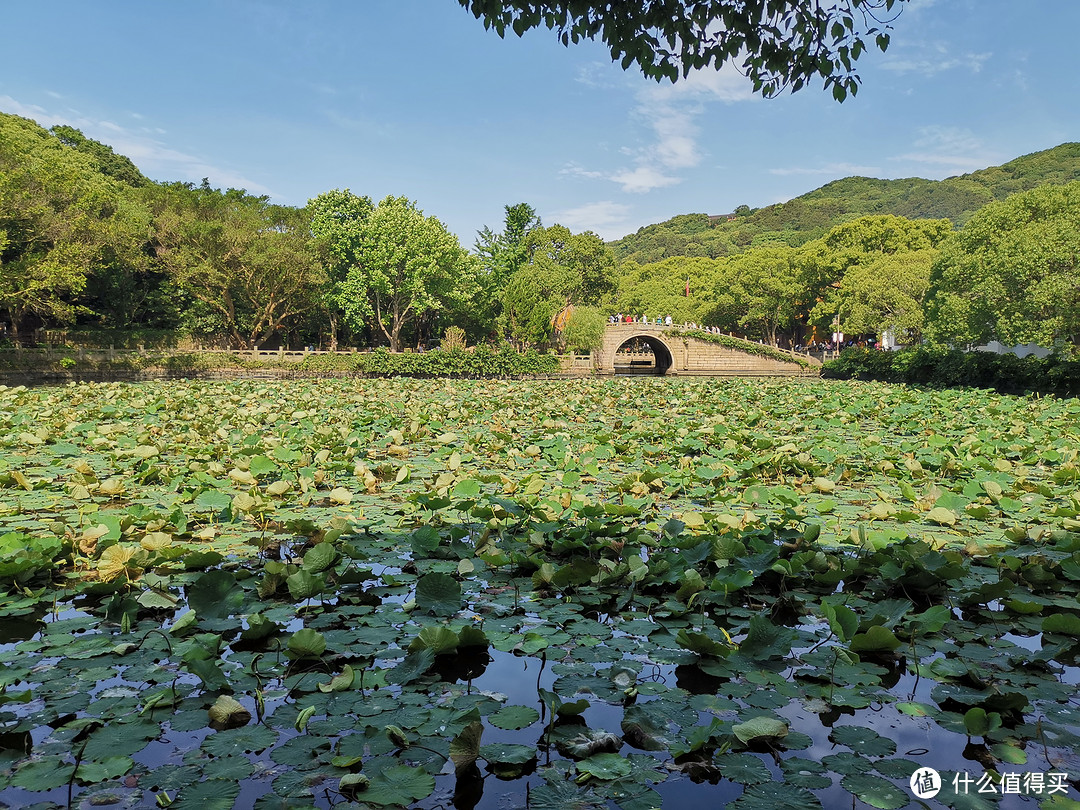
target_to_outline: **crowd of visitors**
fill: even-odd
[[[722,334],[719,327],[701,325],[691,322],[685,322],[681,325],[673,323],[672,315],[651,319],[647,316],[626,315],[619,313],[609,317],[608,324],[618,324],[622,323],[631,324],[654,325],[704,331],[716,334]]]

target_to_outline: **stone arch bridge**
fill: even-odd
[[[635,323],[619,323],[607,325],[602,346],[595,355],[595,371],[600,374],[700,375],[705,376],[782,376],[817,375],[821,363],[816,358],[763,346],[755,342],[724,336],[725,345],[695,336],[693,332],[677,327]]]

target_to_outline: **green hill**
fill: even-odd
[[[1040,185],[1061,184],[1080,179],[1080,143],[1067,143],[1050,149],[1023,156],[1005,164],[938,181],[916,178],[889,180],[853,176],[832,182],[788,202],[757,209],[742,207],[734,214],[719,217],[702,214],[683,214],[659,224],[647,226],[610,244],[619,259],[631,259],[641,263],[657,261],[674,256],[698,256],[717,257],[740,252],[749,247],[780,243],[796,246],[819,237],[838,224],[868,214],[893,214],[910,218],[947,218],[959,226],[985,204]]]

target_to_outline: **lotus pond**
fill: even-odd
[[[730,808],[1080,807],[1080,459],[1080,402],[822,381],[635,379],[597,381],[394,381],[178,382],[0,390],[0,806],[233,808],[379,807],[464,808]],[[946,787],[934,800],[914,799],[908,778],[925,765],[937,768]],[[951,787],[960,774],[983,780],[965,793]]]

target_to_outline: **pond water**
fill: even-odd
[[[551,646],[538,656],[488,649],[461,656],[439,656],[429,691],[434,704],[452,682],[460,693],[507,706],[532,707],[538,718],[521,729],[500,728],[484,719],[483,743],[535,746],[538,760],[510,774],[474,767],[456,773],[450,764],[436,771],[432,795],[409,806],[466,810],[499,810],[529,806],[534,792],[550,783],[550,770],[573,763],[546,738],[549,731],[602,730],[622,734],[627,708],[676,698],[681,704],[694,697],[730,703],[728,710],[697,711],[691,721],[702,727],[718,719],[735,721],[746,706],[772,709],[788,723],[794,751],[778,740],[739,756],[737,779],[726,778],[723,752],[709,758],[673,757],[669,751],[650,752],[658,772],[671,774],[651,786],[664,807],[725,806],[763,778],[784,782],[786,762],[828,763],[846,773],[859,773],[858,749],[829,739],[837,728],[851,726],[892,742],[863,762],[868,765],[887,749],[894,749],[896,760],[948,772],[979,774],[994,760],[986,745],[976,745],[963,733],[944,728],[928,716],[913,717],[897,707],[934,706],[935,679],[918,675],[904,656],[890,658],[880,670],[881,700],[861,709],[827,706],[800,690],[797,678],[801,657],[814,649],[796,646],[775,676],[793,686],[793,698],[776,700],[766,684],[712,676],[693,664],[652,663],[646,650],[600,656],[640,668],[634,680],[639,693],[633,700],[602,700],[584,688],[572,694],[559,684],[559,658],[571,662],[568,651]],[[216,758],[199,748],[217,731],[188,718],[175,729],[165,712],[161,735],[133,754],[133,768],[103,786],[72,783],[70,806],[141,807],[154,797],[170,795]],[[108,636],[112,641],[157,635],[150,624],[142,621],[128,633],[99,622],[108,605],[83,601],[82,609],[63,603],[2,623],[0,663],[19,659],[27,674],[18,689],[63,664],[63,658],[38,649],[50,637]],[[255,754],[228,753],[246,762],[232,771],[241,787],[232,807],[302,806],[333,807],[347,804],[328,775],[311,780],[310,805],[277,798],[274,785],[292,767],[276,762],[273,754],[303,735],[285,724],[275,724],[275,714],[297,704],[282,684],[266,688],[261,716],[276,729],[273,745]],[[127,701],[134,711],[144,701],[146,662],[102,668],[97,655],[83,664],[65,662],[78,683],[67,693],[85,691],[90,703],[62,720],[91,716],[102,702]],[[53,723],[0,737],[0,769],[16,765],[24,754],[56,752]],[[69,807],[69,788],[66,783],[51,790],[29,791],[12,785],[0,790],[0,807]],[[823,807],[864,806],[840,782],[839,774],[823,768],[821,773],[802,774]],[[1011,766],[1012,770],[1048,772],[1076,765],[1076,751],[1031,746],[1025,763]],[[542,697],[557,692],[589,701],[581,715],[563,718],[549,729],[551,704]],[[209,705],[211,695],[200,698],[200,679],[173,665],[173,685],[181,687],[200,706]],[[8,707],[8,719],[46,716],[48,697]],[[1004,634],[1002,641],[1037,654],[1040,638]],[[170,628],[189,610],[182,599],[171,613],[158,613],[160,627]],[[1031,807],[1031,797],[1000,796],[997,807]],[[619,627],[619,617],[596,614],[591,627]],[[400,587],[380,589],[395,608],[403,601]],[[762,776],[746,777],[747,755],[760,762]],[[251,696],[236,696],[254,717],[259,712]],[[543,625],[542,614],[524,614],[521,620],[534,627]],[[305,626],[303,616],[296,616],[283,630],[293,633]],[[1077,668],[1068,667],[1061,679],[1075,687]],[[644,753],[625,743],[613,750],[625,755]],[[385,685],[370,694],[398,695],[398,688]],[[939,653],[922,660],[923,668],[946,658]],[[399,761],[409,762],[419,750],[398,752]],[[347,722],[326,739],[349,735]],[[633,638],[617,628],[610,638]],[[1080,798],[1074,783],[1065,796]],[[805,625],[808,632],[822,631],[821,626]],[[425,751],[419,760],[430,763],[432,757]],[[401,573],[386,565],[385,573]],[[365,720],[357,716],[358,732]]]

